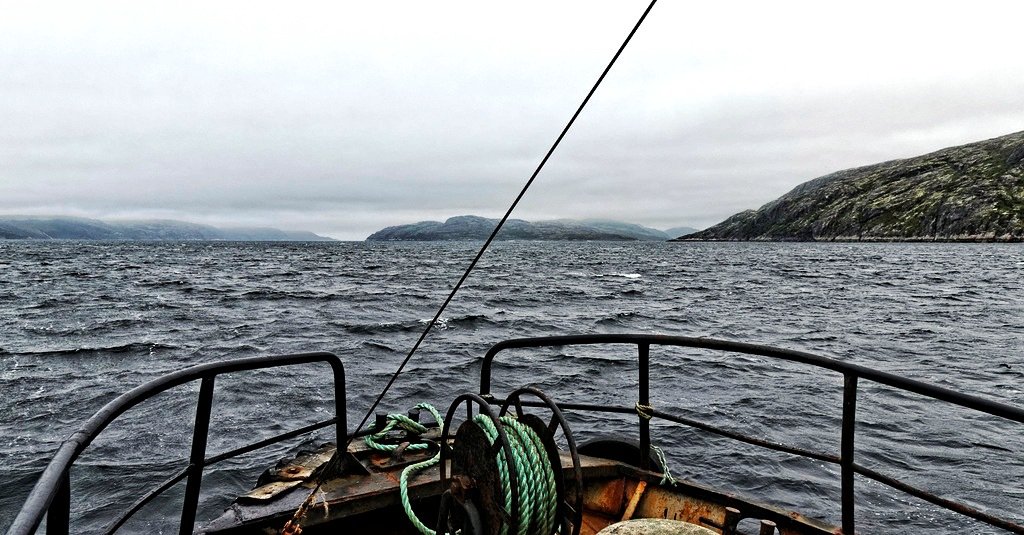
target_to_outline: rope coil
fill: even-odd
[[[500,421],[511,447],[514,468],[519,486],[518,530],[515,535],[550,535],[556,531],[558,499],[556,476],[542,439],[535,431],[512,416],[502,416]],[[437,464],[440,458],[440,453],[430,459],[404,468],[399,480],[402,505],[407,515],[418,531],[424,535],[436,535],[435,531],[424,524],[413,511],[408,494],[408,483],[413,474]],[[504,509],[514,514],[511,478],[503,449],[499,449],[495,457]],[[478,415],[471,421],[482,430],[491,446],[500,438],[495,422],[485,415]],[[501,535],[509,535],[508,524],[503,524],[500,530]]]
[[[519,524],[518,535],[529,535],[538,534],[549,535],[555,531],[558,501],[554,471],[541,438],[530,428],[511,416],[504,416],[499,419],[508,437],[513,454],[513,462],[518,476],[520,499]],[[497,456],[497,464],[503,491],[505,495],[505,511],[512,511],[511,485],[503,450],[499,450]],[[483,429],[492,445],[498,438],[498,432],[492,420],[484,415],[477,415],[473,421]],[[507,526],[503,525],[501,531],[502,535],[508,532]]]

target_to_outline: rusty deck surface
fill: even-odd
[[[681,481],[675,486],[659,485],[661,475],[615,461],[580,455],[584,486],[584,510],[582,534],[591,535],[616,522],[633,518],[668,518],[713,528],[717,534],[726,519],[726,507],[735,507],[744,517],[774,521],[783,535],[823,534],[838,533],[838,529],[787,511],[691,482]],[[378,533],[417,533],[401,509],[398,478],[406,466],[429,458],[433,453],[408,452],[399,457],[370,450],[361,442],[354,442],[348,450],[358,463],[353,473],[327,482],[321,487],[316,506],[309,511],[301,525],[308,534],[330,529],[333,533],[340,527],[358,528],[372,521]],[[315,486],[305,479],[334,453],[334,445],[325,446],[282,463],[262,476],[256,488],[237,499],[221,516],[199,528],[196,533],[277,533]],[[445,490],[437,465],[419,473],[410,479],[409,494],[423,521],[429,525],[436,520],[438,498]],[[571,466],[571,459],[563,453],[562,466]]]

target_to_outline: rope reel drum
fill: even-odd
[[[490,402],[475,394],[465,394],[455,399],[447,411],[442,436],[450,436],[450,427],[460,406],[465,406],[467,417],[457,429],[453,446],[441,450],[441,477],[447,487],[439,514],[437,534],[452,533],[491,535],[579,535],[582,519],[582,473],[574,439],[566,421],[555,403],[541,391],[527,387],[514,391],[504,402],[496,414]],[[572,463],[571,471],[566,475],[555,440],[559,433],[566,444]],[[529,405],[542,407],[550,414],[547,420],[525,411],[524,397],[535,398]],[[446,459],[451,461],[449,474]]]

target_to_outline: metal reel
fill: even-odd
[[[479,511],[471,500],[457,501],[453,496],[452,490],[448,490],[442,495],[436,531],[436,535],[458,534],[463,535],[484,535],[483,523]]]
[[[438,523],[438,533],[447,532],[449,525],[456,526],[473,519],[458,514],[457,509],[472,510],[479,517],[480,533],[487,535],[499,535],[503,526],[507,526],[509,533],[517,533],[520,520],[504,507],[505,500],[498,469],[498,452],[503,450],[510,483],[512,511],[519,511],[519,483],[514,464],[511,444],[490,404],[480,396],[471,393],[458,396],[450,406],[445,417],[442,437],[449,437],[451,423],[460,405],[466,404],[468,419],[460,425],[455,437],[455,449],[446,444],[441,448],[440,463],[440,473],[442,482],[447,485],[453,503],[448,512],[442,510]],[[488,418],[494,423],[499,434],[493,446],[484,431],[472,420],[474,404],[480,414]],[[447,460],[451,462],[451,474],[448,474]]]
[[[574,438],[559,408],[546,394],[534,388],[527,387],[516,390],[504,401],[498,415],[487,400],[475,394],[463,394],[449,406],[441,436],[449,436],[451,423],[459,407],[465,404],[467,417],[455,433],[455,447],[442,447],[440,467],[442,481],[449,487],[445,499],[451,502],[440,511],[437,533],[453,532],[458,527],[487,535],[498,535],[505,526],[510,534],[518,532],[520,519],[513,513],[520,510],[520,485],[513,461],[512,447],[499,419],[514,408],[516,418],[540,437],[547,457],[555,473],[558,523],[557,532],[562,535],[579,535],[582,524],[582,472]],[[499,451],[504,451],[511,495],[511,511],[505,509],[506,501],[498,469]],[[572,477],[566,478],[555,436],[559,431],[563,435],[572,461]],[[474,404],[478,413],[491,420],[499,433],[493,445],[487,435],[473,420]],[[525,413],[524,406],[545,408],[551,413],[547,422],[537,415]]]

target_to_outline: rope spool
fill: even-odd
[[[541,392],[534,389],[520,389],[509,396],[497,416],[487,401],[474,394],[466,394],[456,399],[449,409],[444,430],[446,437],[457,408],[465,403],[469,416],[458,428],[452,449],[442,448],[441,461],[450,455],[451,475],[446,474],[447,465],[442,461],[441,474],[450,487],[451,502],[463,509],[472,509],[479,517],[479,532],[488,535],[578,535],[581,522],[582,482],[578,456],[567,424],[555,404]],[[558,429],[570,446],[575,478],[572,487],[576,499],[570,504],[566,500],[566,485],[558,448],[553,435]],[[466,527],[465,515],[460,513],[459,507],[454,507],[449,511],[442,511],[437,533],[445,533]],[[538,416],[524,413],[521,398],[525,393],[539,398],[552,414],[551,422],[546,423]],[[473,415],[474,405],[479,412]],[[514,406],[515,414],[508,413]]]
[[[484,492],[480,500],[485,514],[498,529],[498,535],[553,535],[557,530],[559,499],[561,486],[556,480],[560,477],[561,465],[549,431],[540,419],[531,415],[514,416],[508,415],[500,416],[496,423],[490,415],[478,414],[460,428],[455,441],[462,455],[457,455],[454,466],[463,467],[479,455],[491,456],[493,462],[485,462],[483,467],[475,466],[463,471],[471,474],[471,481],[487,481],[486,487],[489,491],[500,487],[500,493]],[[391,452],[398,448],[397,444],[382,443],[396,427],[419,435],[427,430],[424,426],[402,414],[387,415],[387,424],[364,440],[368,446],[379,451]],[[435,465],[440,461],[440,452],[431,458],[408,466],[402,472],[399,480],[401,501],[406,514],[416,529],[424,535],[437,535],[414,513],[408,493],[409,479],[417,472]],[[430,404],[422,403],[415,408],[428,410],[440,426],[443,419]],[[510,530],[511,523],[499,520],[510,511],[516,511],[516,530]],[[472,509],[476,519],[481,518],[474,504],[468,508],[461,503],[462,515]],[[474,519],[475,530],[483,532],[483,522]],[[502,448],[502,440],[506,440],[509,448]],[[513,483],[518,491],[513,498]],[[405,449],[414,450],[415,443]],[[507,451],[511,452],[510,459],[505,457]],[[463,529],[464,534],[475,532]]]
[[[415,407],[429,411],[442,428],[442,436],[448,436],[455,410],[464,402],[469,409],[469,416],[459,427],[452,447],[443,446],[436,456],[404,468],[399,479],[401,501],[407,516],[421,534],[430,535],[459,532],[463,535],[578,535],[581,524],[582,498],[582,476],[574,439],[557,405],[538,389],[524,388],[511,393],[496,416],[489,402],[474,394],[466,394],[456,399],[444,420],[430,404],[422,403]],[[437,531],[431,529],[413,512],[408,493],[409,479],[417,472],[440,463],[442,479],[451,487],[442,499]],[[399,446],[386,438],[398,428],[417,435],[426,432],[426,427],[402,414],[387,415],[387,423],[365,439],[368,446],[379,451],[393,451]],[[560,430],[573,462],[573,503],[566,500],[566,485],[559,452],[554,439],[555,430]],[[551,412],[550,422],[546,423],[536,415],[524,413],[524,394],[539,399]],[[446,455],[451,459],[451,478],[447,474]],[[472,408],[475,403],[479,412],[473,416]]]
[[[485,415],[479,414],[460,426],[456,439],[457,448],[453,462],[453,474],[468,476],[476,485],[480,493],[482,514],[488,525],[497,527],[497,535],[550,535],[557,531],[558,500],[558,487],[555,482],[556,472],[562,471],[559,459],[549,457],[543,436],[547,432],[540,419],[526,415],[520,419],[512,416],[501,416],[496,423]],[[501,447],[500,425],[512,451],[511,459],[506,458],[506,450]],[[517,511],[514,523],[504,521],[504,511]],[[513,480],[517,485],[513,492]]]

